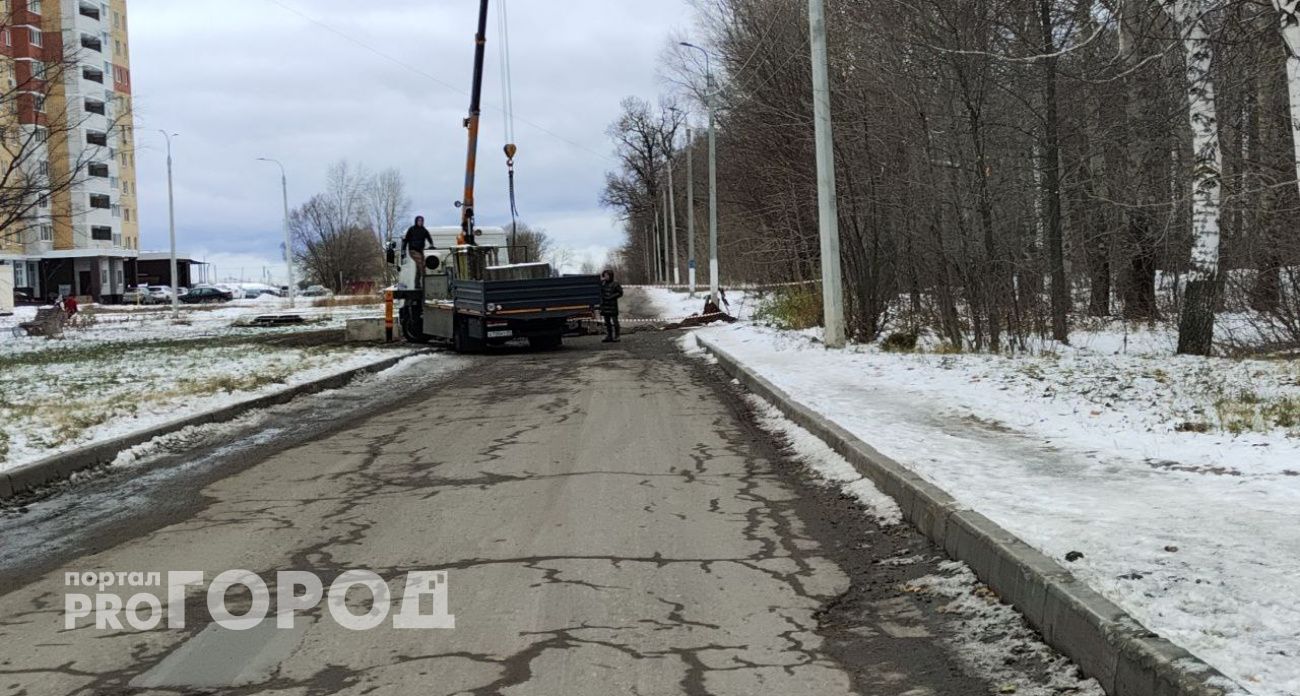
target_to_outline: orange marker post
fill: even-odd
[[[392,290],[385,290],[385,330],[386,342],[393,343],[394,335],[394,303]]]

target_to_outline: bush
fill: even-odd
[[[823,317],[823,308],[820,292],[800,286],[779,290],[764,300],[757,308],[754,315],[756,320],[782,330],[801,330],[821,326]]]
[[[916,350],[919,338],[919,334],[915,331],[893,332],[881,342],[882,349],[888,352],[913,352]]]

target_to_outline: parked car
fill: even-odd
[[[125,304],[142,305],[153,304],[159,303],[149,288],[143,286],[126,290],[122,296],[122,302]]]
[[[181,302],[191,304],[225,302],[232,301],[233,297],[231,293],[216,288],[204,287],[197,287],[192,289],[185,295],[179,298]]]
[[[151,285],[146,287],[155,303],[170,303],[171,299],[171,287],[166,285]]]
[[[311,285],[300,293],[304,297],[328,297],[333,296],[334,293],[326,287],[319,285]]]

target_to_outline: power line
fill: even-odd
[[[375,55],[429,80],[445,88],[468,98],[468,92],[397,57],[379,49],[297,9],[279,0],[266,0],[267,2],[293,14]],[[612,157],[569,139],[537,123],[511,113],[511,118],[523,123],[538,131],[574,148],[603,159],[613,161]],[[506,112],[502,107],[490,107],[497,111]]]

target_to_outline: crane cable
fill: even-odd
[[[514,124],[512,78],[510,63],[509,30],[507,0],[499,0],[498,9],[500,63],[503,98],[502,107],[504,115],[504,129],[506,144],[503,149],[506,157],[511,224],[510,247],[515,247],[517,242],[517,220],[518,214],[516,202],[514,158],[517,152],[517,147],[514,143]]]

